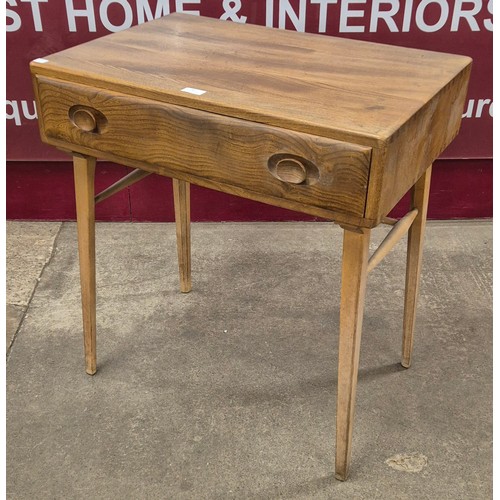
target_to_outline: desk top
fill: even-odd
[[[33,62],[32,66],[36,73],[153,99],[294,130],[375,147],[387,144],[400,127],[432,99],[437,93],[470,65],[471,59],[467,57],[325,36],[246,25],[183,14],[174,14],[47,56],[47,63]],[[187,87],[204,90],[203,95],[193,95],[181,90]]]
[[[241,24],[188,15],[175,14],[62,51],[31,63],[43,140],[58,147],[147,169],[201,185],[329,218],[354,226],[375,227],[459,132],[472,60],[467,57]],[[295,171],[292,181],[280,178],[282,169]],[[186,88],[202,90],[199,96],[186,92]]]

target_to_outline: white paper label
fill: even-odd
[[[196,95],[201,95],[205,93],[207,91],[194,88],[186,87],[185,89],[184,87],[181,91],[189,93]]]

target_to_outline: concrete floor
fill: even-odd
[[[341,229],[326,223],[193,224],[193,292],[181,295],[178,290],[174,226],[170,224],[97,224],[98,295],[98,372],[93,378],[84,373],[75,224],[8,223],[8,249],[7,470],[9,499],[334,499],[486,499],[492,496],[492,284],[492,225],[488,222],[429,223],[427,234],[413,365],[408,371],[399,367],[405,249],[402,242],[369,277],[362,343],[351,475],[345,484],[333,478]],[[421,467],[420,473],[397,469],[398,454],[414,454]],[[385,229],[374,230],[374,244],[382,239]]]

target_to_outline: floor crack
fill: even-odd
[[[48,258],[45,262],[42,268],[31,293],[26,305],[20,321],[14,334],[11,341],[6,353],[6,363],[9,361],[10,355],[15,342],[17,338],[19,332],[24,322],[26,316],[30,307],[32,300],[40,282],[44,272],[47,267],[51,262],[56,252],[57,242],[61,232],[64,222],[61,222],[60,226],[54,238],[50,254]]]

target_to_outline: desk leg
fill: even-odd
[[[190,183],[172,178],[173,186],[177,244],[179,270],[180,278],[180,288],[181,292],[186,293],[191,291],[191,253],[190,230]]]
[[[432,167],[430,166],[413,187],[411,193],[411,209],[418,208],[418,214],[411,226],[408,233],[406,278],[403,329],[402,366],[408,368],[411,364],[411,358],[413,346],[413,337],[416,314],[419,283],[420,278],[424,237],[430,188],[431,172]]]
[[[336,425],[336,452],[335,477],[340,480],[346,480],[349,472],[356,391],[365,293],[367,276],[367,269],[370,229],[357,229],[358,233],[345,228],[344,234],[340,315],[339,357],[338,372],[337,418]]]
[[[95,158],[87,157],[74,154],[73,156],[78,238],[82,306],[86,371],[90,376],[96,373],[96,282],[95,259],[95,213],[94,192]]]

